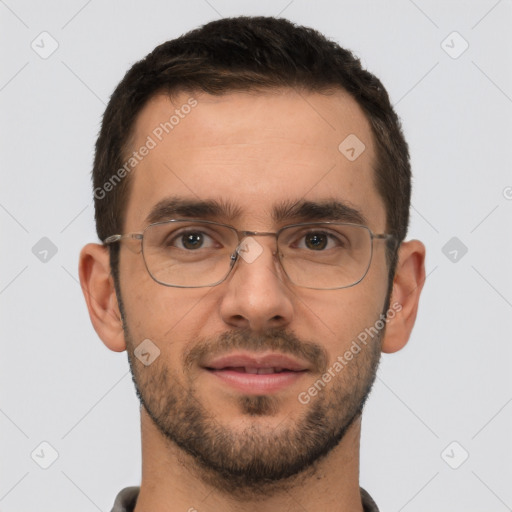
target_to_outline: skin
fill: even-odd
[[[309,220],[300,218],[276,224],[270,212],[280,202],[340,200],[361,211],[373,233],[386,233],[386,211],[374,184],[375,149],[369,124],[357,103],[342,91],[326,95],[285,90],[254,93],[230,93],[216,98],[199,92],[193,95],[199,104],[136,166],[123,232],[141,232],[147,225],[146,218],[152,207],[165,197],[228,200],[239,209],[239,215],[212,219],[242,230],[275,231],[285,224]],[[375,241],[372,264],[365,278],[354,287],[329,291],[298,288],[286,280],[273,253],[276,242],[270,237],[260,237],[263,252],[252,264],[241,260],[225,282],[213,288],[184,289],[165,287],[153,281],[147,272],[136,242],[121,245],[120,280],[129,338],[124,330],[109,266],[108,250],[99,244],[87,244],[80,254],[80,278],[93,326],[105,345],[112,350],[133,352],[134,346],[149,337],[160,348],[160,357],[148,368],[132,357],[134,370],[146,387],[152,384],[143,377],[167,369],[184,392],[194,383],[195,397],[207,413],[221,426],[239,437],[251,426],[269,439],[300,423],[315,402],[300,404],[296,395],[310,387],[320,374],[307,373],[288,388],[277,392],[274,413],[251,417],[240,407],[239,395],[196,366],[183,368],[183,356],[201,340],[212,339],[229,332],[263,333],[271,329],[286,329],[302,340],[310,340],[323,349],[330,366],[365,328],[374,325],[384,307],[388,283],[384,242]],[[360,415],[353,421],[338,445],[305,472],[270,487],[262,497],[258,492],[241,494],[225,487],[198,465],[196,460],[165,437],[142,406],[141,415],[143,465],[141,490],[135,511],[183,511],[194,507],[199,511],[252,511],[297,510],[297,503],[310,512],[325,510],[362,512],[359,488],[359,461]],[[402,309],[389,322],[376,350],[391,353],[399,350],[407,343],[414,323],[424,278],[425,247],[414,240],[402,243],[390,304],[399,303]],[[160,94],[149,101],[137,119],[133,141],[134,149],[143,144],[151,131],[191,97],[183,93],[171,99]],[[353,163],[340,153],[338,145],[350,134],[356,134],[367,148]],[[358,373],[369,364],[363,355],[346,366],[343,387],[356,390]],[[325,396],[334,397],[341,389],[334,384],[324,390]]]

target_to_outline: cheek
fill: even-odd
[[[211,289],[182,289],[163,286],[153,281],[144,269],[139,269],[138,273],[131,271],[131,277],[125,280],[122,293],[129,332],[135,345],[148,338],[158,345],[163,355],[168,355],[175,359],[177,350],[181,352],[186,349],[188,344],[193,344],[211,315],[206,309],[208,302],[207,295]]]
[[[313,339],[324,346],[333,359],[342,354],[360,334],[375,326],[384,308],[388,285],[387,276],[387,269],[383,267],[372,267],[365,278],[358,284],[350,288],[334,291],[327,291],[320,294],[310,295],[303,298],[301,309],[298,313],[298,317],[310,318]]]
[[[120,271],[121,293],[124,309],[125,317],[132,343],[136,346],[143,340],[147,338],[154,341],[159,339],[158,327],[161,326],[161,317],[159,320],[159,305],[161,301],[157,298],[161,291],[157,289],[158,284],[154,282],[147,272],[141,254],[126,252],[120,260]]]

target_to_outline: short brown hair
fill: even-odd
[[[411,189],[411,174],[408,147],[402,132],[400,121],[391,104],[387,92],[377,77],[362,68],[360,61],[350,52],[313,29],[295,25],[288,20],[269,17],[238,17],[223,19],[209,23],[178,38],[160,45],[128,71],[113,93],[104,114],[101,130],[97,141],[93,172],[93,185],[95,192],[95,214],[97,234],[101,240],[113,234],[123,232],[125,211],[132,179],[126,177],[100,198],[96,193],[123,165],[137,116],[150,98],[159,92],[171,93],[200,91],[215,95],[233,91],[267,89],[289,87],[308,92],[328,92],[339,88],[347,91],[361,107],[370,122],[375,140],[377,153],[375,173],[376,187],[385,203],[387,231],[395,235],[399,242],[405,238],[408,226]],[[118,263],[118,243],[111,246],[111,266],[116,280]],[[394,272],[396,261],[396,250],[390,260],[390,277]]]

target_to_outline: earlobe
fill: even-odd
[[[115,292],[113,280],[110,270],[109,253],[107,248],[98,244],[88,244],[81,250],[79,262],[79,273],[80,281],[93,327],[106,346],[114,351],[120,352],[126,349],[122,320]]]
[[[403,348],[408,341],[416,319],[420,295],[425,281],[425,246],[417,240],[412,240],[401,244],[399,251],[399,259],[393,283],[393,288],[389,307],[399,311],[388,321],[382,343],[382,352],[393,353]]]

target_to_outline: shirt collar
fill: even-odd
[[[136,503],[140,488],[138,487],[127,487],[120,492],[117,496],[112,511],[110,512],[133,512]],[[361,488],[361,495],[364,512],[379,512],[377,505],[371,497],[365,490]]]

